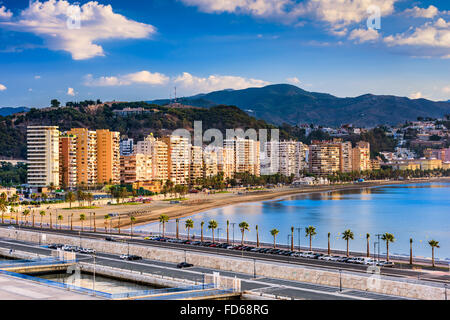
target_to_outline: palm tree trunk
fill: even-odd
[[[242,239],[241,244],[244,245],[244,232],[246,231],[242,231]]]
[[[347,238],[347,257],[349,257],[349,241]]]
[[[412,243],[410,243],[410,265],[414,264],[413,263],[413,256],[412,258],[413,252],[412,247]]]
[[[210,229],[212,230],[212,238],[213,244],[215,242],[214,235],[214,229]]]
[[[260,244],[259,243],[259,230],[257,227],[256,231],[257,229],[257,246],[259,249]]]
[[[291,251],[294,251],[294,239],[293,232],[291,232]]]
[[[229,226],[227,223],[227,244],[229,244]]]
[[[201,229],[201,242],[203,242],[203,226]]]
[[[329,256],[331,252],[330,243],[330,238],[328,235],[328,254]]]
[[[94,234],[96,231],[96,220],[95,213],[93,213],[94,217],[93,224],[94,222]]]
[[[176,239],[179,239],[179,221],[177,218],[176,223]]]
[[[188,241],[190,237],[190,228],[188,228]]]
[[[387,260],[389,263],[389,241],[386,242],[387,248]]]
[[[312,251],[312,235],[310,235],[310,251]]]
[[[370,257],[370,246],[369,239],[367,239],[367,257]]]
[[[120,235],[121,232],[121,225],[120,214],[118,217],[118,231]]]
[[[275,250],[276,246],[276,239],[274,235],[274,244],[273,245]]]
[[[434,247],[432,247],[432,265],[433,269],[435,266],[434,251]]]

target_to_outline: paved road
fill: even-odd
[[[250,275],[233,272],[225,272],[219,271],[221,275],[240,278],[241,282],[242,290],[253,292],[255,294],[263,293],[287,297],[293,299],[318,300],[341,300],[372,299],[385,300],[401,298],[378,294],[369,294],[365,292],[356,290],[350,290],[339,292],[339,288],[300,282],[268,278],[254,278]],[[187,269],[177,269],[176,264],[150,260],[132,261],[134,262],[120,260],[118,255],[99,253],[96,256],[96,263],[100,265],[153,274],[163,275],[175,278],[181,278],[199,282],[202,282],[204,274],[211,274],[219,270],[205,268],[195,267]],[[51,250],[36,245],[36,244],[13,240],[5,239],[0,239],[0,247],[8,248],[37,254],[47,256],[51,254]],[[87,262],[92,262],[93,258],[90,255],[78,254],[77,259]]]
[[[132,238],[124,236],[120,236],[123,240],[133,244],[158,247],[169,248],[192,252],[198,252],[209,253],[239,257],[254,258],[254,259],[281,262],[312,267],[348,271],[363,273],[367,273],[367,266],[311,259],[296,257],[283,256],[248,252],[230,250],[218,248],[213,248],[189,245],[145,240],[140,237],[136,237]],[[411,278],[436,282],[445,282],[450,283],[450,272],[438,276],[425,272],[408,269],[401,269],[402,265],[398,267],[381,269],[381,274],[387,276]],[[53,233],[76,236],[82,236],[83,238],[102,239],[110,235],[97,233],[63,230],[46,229],[42,232],[49,233]],[[29,229],[40,232],[42,229],[26,227],[21,227],[21,229]]]

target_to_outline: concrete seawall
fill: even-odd
[[[445,288],[442,286],[430,284],[423,281],[402,279],[398,279],[377,275],[344,272],[340,273],[336,271],[274,262],[260,261],[251,259],[225,256],[214,254],[199,253],[186,251],[186,261],[196,266],[248,274],[253,275],[256,269],[256,275],[260,277],[267,277],[298,281],[339,287],[341,283],[343,288],[360,290],[415,299],[436,300],[445,300]],[[185,250],[163,248],[157,247],[129,244],[129,254],[136,254],[148,259],[166,262],[178,263],[185,260]],[[81,239],[81,246],[94,249],[99,252],[115,254],[128,254],[128,244],[91,239]],[[0,237],[4,237],[37,243],[41,233],[29,231],[0,228]],[[80,246],[80,238],[71,236],[64,236],[50,233],[46,235],[45,243],[60,243]]]

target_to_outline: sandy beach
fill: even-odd
[[[189,216],[212,209],[248,202],[253,202],[271,200],[293,195],[300,194],[365,188],[399,184],[405,184],[425,182],[450,182],[450,178],[435,178],[433,179],[419,179],[399,181],[375,181],[353,184],[330,185],[318,186],[303,186],[299,188],[283,187],[261,191],[252,191],[240,194],[236,191],[227,193],[206,194],[204,193],[186,195],[188,199],[177,204],[171,204],[170,201],[156,200],[149,204],[121,205],[106,205],[93,209],[76,209],[68,210],[68,205],[63,209],[56,209],[51,207],[45,207],[33,209],[35,217],[35,224],[39,225],[41,218],[39,214],[39,210],[46,210],[47,214],[43,218],[44,223],[50,223],[50,213],[52,213],[52,222],[54,226],[57,215],[63,215],[62,225],[69,225],[70,217],[73,213],[73,225],[81,225],[80,214],[85,214],[86,220],[82,223],[87,227],[93,227],[95,218],[95,226],[102,228],[105,226],[105,215],[113,213],[118,215],[108,221],[108,227],[117,228],[120,220],[120,227],[126,227],[130,225],[130,221],[129,216],[133,215],[136,219],[135,226],[158,221],[158,217],[162,214],[168,215],[170,220]],[[29,216],[27,221],[31,222],[31,217]]]

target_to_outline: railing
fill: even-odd
[[[51,265],[67,264],[76,263],[76,260],[57,260],[49,258],[44,258],[44,259],[32,261],[33,260],[29,260],[7,261],[2,261],[0,264],[0,268],[22,267],[44,266]]]
[[[209,284],[205,285],[201,285],[184,287],[176,288],[158,289],[138,291],[135,292],[123,293],[112,294],[112,299],[120,299],[136,297],[141,297],[159,295],[167,293],[181,292],[188,291],[208,289],[213,289],[214,287],[215,289],[214,284]]]
[[[35,277],[23,274],[20,274],[4,270],[0,270],[0,274],[2,274],[13,277],[17,278],[36,282],[52,287],[58,288],[90,295],[92,295],[108,299],[111,299],[111,294],[103,292],[85,288],[72,285],[54,281]]]
[[[233,292],[233,290],[227,290],[218,289],[214,290],[197,291],[193,292],[186,292],[178,294],[172,295],[163,296],[151,297],[139,299],[137,300],[180,300],[189,298],[202,297],[215,296],[234,293]]]

